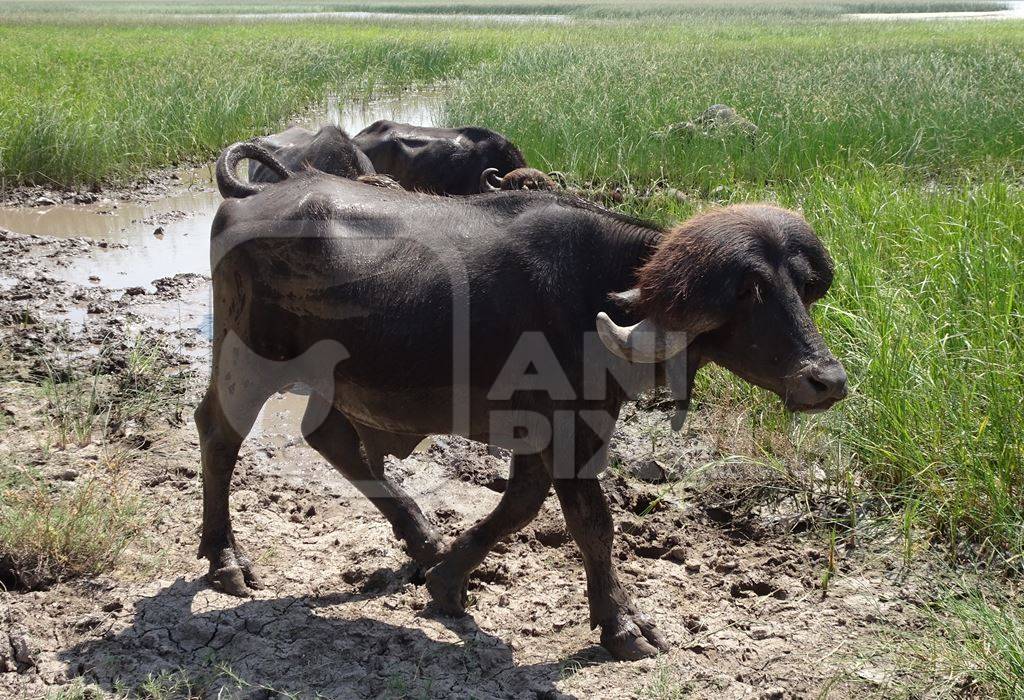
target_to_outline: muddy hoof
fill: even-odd
[[[216,557],[211,560],[209,572],[207,578],[215,588],[231,595],[242,597],[248,597],[252,595],[252,589],[262,589],[262,584],[253,564],[249,558],[230,549],[225,549],[220,551]]]
[[[434,537],[416,545],[406,543],[407,552],[425,577],[427,571],[441,560],[445,551],[443,543],[439,538]]]
[[[255,566],[247,556],[240,554],[237,558],[239,567],[241,568],[245,582],[249,588],[256,590],[260,590],[264,587],[261,579],[257,573]]]
[[[654,624],[652,620],[642,613],[634,613],[624,616],[613,624],[602,627],[601,644],[617,660],[637,660],[654,656],[670,649],[667,641]]]
[[[456,580],[442,571],[443,563],[426,572],[426,586],[433,600],[432,607],[437,611],[445,615],[456,617],[465,615],[465,605],[468,599],[466,580]]]
[[[232,566],[211,571],[208,575],[208,579],[215,588],[227,594],[239,597],[251,597],[252,591],[246,583],[245,575],[241,567],[237,566]]]

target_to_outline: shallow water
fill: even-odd
[[[212,222],[222,199],[212,183],[212,168],[208,166],[179,173],[180,184],[166,196],[143,202],[110,201],[86,205],[66,204],[52,206],[0,208],[0,227],[21,233],[73,238],[82,237],[128,246],[95,250],[93,255],[78,260],[69,267],[55,270],[54,276],[79,284],[97,283],[109,288],[150,287],[153,280],[179,273],[209,274],[209,235]],[[385,118],[427,126],[435,125],[441,114],[442,94],[437,90],[406,93],[400,96],[362,101],[341,101],[335,96],[328,96],[321,107],[294,121],[311,129],[328,121],[339,125],[352,134],[377,120]]]
[[[847,13],[844,17],[860,20],[889,21],[904,20],[1013,20],[1024,19],[1024,1],[1006,2],[1006,10],[974,12],[970,11],[956,12],[909,12],[887,13]]]
[[[149,286],[152,280],[184,272],[209,273],[209,229],[221,198],[212,185],[209,167],[181,174],[182,181],[192,184],[177,188],[168,195],[149,202],[110,201],[84,205],[66,204],[38,207],[0,208],[0,227],[21,233],[71,238],[83,237],[127,246],[96,250],[93,256],[79,259],[69,267],[55,270],[55,276],[80,284],[91,282],[114,288]]]
[[[353,100],[343,100],[337,95],[327,95],[324,108],[303,124],[308,128],[314,128],[324,121],[329,121],[343,129],[352,136],[379,119],[387,119],[422,126],[436,126],[441,121],[445,92],[439,88],[432,89],[410,92],[394,97],[383,97],[365,101]]]

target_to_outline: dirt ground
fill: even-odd
[[[191,414],[207,375],[208,277],[186,274],[128,291],[61,280],[61,269],[99,259],[108,251],[94,240],[35,237],[0,231],[0,346],[6,346],[11,374],[24,377],[61,354],[61,361],[93,363],[100,345],[127,353],[137,338],[167,347],[167,369],[189,379],[173,406],[131,439],[98,439],[82,447],[47,447],[51,418],[44,400],[5,379],[0,408],[7,417],[0,439],[0,455],[34,462],[48,479],[75,480],[106,468],[108,451],[127,450],[116,473],[118,489],[142,494],[148,525],[115,568],[94,578],[67,580],[45,590],[0,592],[0,646],[11,662],[0,676],[0,697],[50,697],[64,687],[93,688],[96,695],[138,693],[150,676],[175,687],[165,697],[270,697],[551,698],[774,698],[888,696],[903,672],[893,636],[920,626],[926,583],[903,576],[896,548],[883,540],[832,553],[821,531],[804,527],[806,512],[794,506],[741,503],[713,489],[712,417],[697,409],[682,434],[668,432],[668,416],[657,408],[628,408],[618,428],[611,467],[602,478],[617,521],[616,551],[622,579],[673,644],[672,652],[641,662],[616,662],[597,645],[598,633],[589,628],[582,563],[552,496],[536,521],[498,547],[471,579],[469,617],[455,619],[436,616],[402,549],[374,508],[304,444],[297,428],[303,397],[285,394],[271,400],[243,449],[233,484],[232,507],[236,532],[258,562],[266,588],[245,601],[215,591],[204,581],[205,563],[196,559],[200,518],[199,449]],[[507,464],[478,443],[439,436],[411,456],[388,467],[448,538],[458,534],[495,505],[504,486]],[[676,462],[675,475],[693,477],[672,489],[660,482],[664,465]],[[832,562],[836,571],[822,588]]]

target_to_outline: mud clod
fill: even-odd
[[[730,587],[730,594],[735,598],[740,598],[758,596],[758,597],[769,596],[781,600],[787,600],[790,596],[788,591],[780,587],[769,581],[764,580],[747,578],[732,583]]]

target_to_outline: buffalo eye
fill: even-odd
[[[808,305],[809,305],[823,297],[825,291],[820,280],[814,277],[809,277],[801,282],[799,287],[801,299]]]

